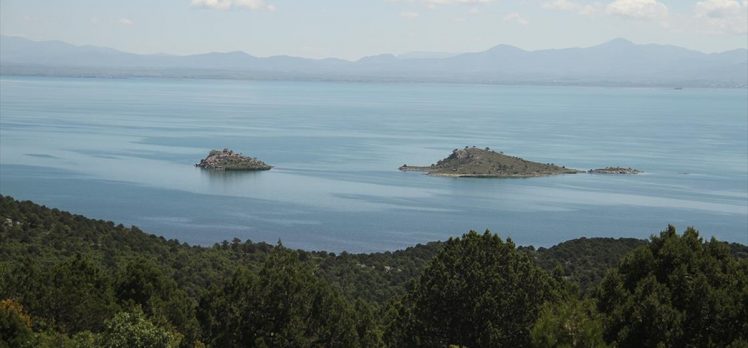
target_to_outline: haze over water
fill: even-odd
[[[128,79],[117,80],[99,79],[1,77],[0,82],[0,194],[123,224],[190,243],[211,244],[235,237],[310,249],[361,251],[390,250],[488,228],[519,243],[546,247],[571,238],[600,236],[645,238],[672,223],[678,227],[694,226],[705,235],[748,245],[748,100],[745,89],[688,89],[561,87],[475,85]],[[466,145],[492,148],[533,161],[550,162],[583,170],[608,166],[634,167],[646,173],[633,176],[579,174],[527,179],[481,179],[433,177],[396,170],[402,164],[431,164]],[[192,166],[210,150],[226,147],[258,158],[276,167],[272,171],[252,173],[212,173]]]

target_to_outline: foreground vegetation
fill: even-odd
[[[104,221],[95,220],[0,196],[0,347],[383,347],[436,347],[454,345],[471,347],[520,346],[553,347],[657,347],[746,347],[748,341],[748,246],[703,240],[693,228],[678,234],[672,226],[649,240],[596,238],[572,240],[550,248],[517,247],[514,243],[489,232],[470,232],[459,238],[412,247],[402,251],[366,254],[310,252],[238,239],[208,247],[191,246]]]

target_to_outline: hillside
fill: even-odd
[[[89,219],[85,217],[0,195],[0,265],[8,265],[18,260],[31,257],[36,265],[48,267],[78,253],[88,254],[113,272],[119,265],[132,258],[143,257],[154,261],[166,269],[179,285],[195,296],[212,283],[224,278],[240,265],[258,267],[276,246],[262,242],[234,240],[217,243],[211,247],[193,246],[144,232],[134,226],[128,227],[108,221]],[[360,297],[382,304],[403,292],[404,285],[417,276],[440,249],[443,242],[435,241],[427,244],[419,244],[402,250],[360,254],[297,250],[305,261],[313,264],[323,278],[338,285],[352,298]],[[568,278],[585,289],[598,283],[608,268],[615,266],[621,257],[635,248],[646,244],[645,240],[626,238],[578,238],[548,248],[520,247],[523,251],[531,253],[541,267],[550,272],[559,264]],[[731,242],[730,247],[736,257],[748,258],[748,246]]]
[[[220,332],[231,329],[232,318],[224,315],[244,305],[273,312],[278,304],[272,304],[277,287],[292,286],[300,297],[276,299],[282,302],[292,301],[289,314],[321,321],[315,329],[318,335],[344,335],[348,343],[339,346],[381,346],[399,334],[387,324],[398,318],[399,302],[412,296],[412,288],[430,267],[436,258],[459,239],[413,246],[404,250],[366,254],[330,253],[323,251],[291,251],[280,245],[236,240],[217,243],[211,247],[192,246],[146,233],[137,228],[91,219],[0,195],[0,302],[0,311],[10,310],[30,315],[36,346],[55,346],[110,336],[114,321],[126,319],[121,315],[135,315],[134,319],[153,323],[182,347],[192,346],[191,342],[212,342],[212,346],[224,346],[245,340],[238,336],[230,336],[239,341],[222,341]],[[610,270],[618,266],[623,256],[650,244],[637,239],[579,238],[548,248],[518,247],[515,256],[537,265],[543,281],[563,282],[586,293],[593,289]],[[740,258],[748,257],[748,246],[731,244],[731,253]],[[304,314],[293,308],[305,311],[315,300],[325,307]],[[244,329],[260,334],[269,328],[253,327]],[[479,235],[472,232],[462,237],[464,242]],[[350,323],[351,319],[360,329],[344,329]],[[245,304],[247,298],[255,298],[262,303]],[[514,245],[508,240],[504,247],[513,249]],[[566,291],[556,283],[557,291]],[[481,238],[493,236],[487,232]]]

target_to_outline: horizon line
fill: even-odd
[[[260,56],[241,50],[213,51],[206,51],[198,53],[180,54],[158,52],[160,53],[139,53],[127,51],[112,47],[87,44],[80,44],[54,39],[34,39],[18,35],[12,35],[0,34],[0,38],[12,38],[25,40],[37,43],[60,43],[80,48],[97,48],[113,50],[122,53],[143,56],[161,56],[184,57],[196,56],[212,54],[235,54],[240,53],[252,57],[261,59],[265,58],[288,57],[320,61],[329,60],[335,60],[353,63],[369,58],[385,56],[391,56],[397,59],[398,58],[406,55],[418,53],[429,54],[444,54],[448,56],[437,58],[405,58],[414,60],[421,59],[444,59],[465,54],[478,53],[486,52],[501,47],[513,48],[529,53],[549,51],[556,51],[572,49],[585,49],[597,47],[618,42],[635,46],[649,46],[672,47],[709,55],[717,55],[735,51],[748,50],[746,47],[739,47],[720,51],[708,52],[671,44],[647,43],[638,43],[622,37],[616,37],[591,46],[573,46],[561,48],[549,48],[530,50],[513,45],[500,43],[482,50],[474,51],[453,52],[433,51],[425,51],[417,50],[399,53],[382,53],[366,55],[356,59],[349,59],[329,56],[327,57],[315,57],[295,56],[287,54],[280,54],[265,56]]]

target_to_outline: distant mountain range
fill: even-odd
[[[66,76],[219,78],[242,79],[294,79],[309,80],[443,82],[522,84],[645,86],[688,87],[748,87],[748,50],[741,49],[709,54],[674,46],[633,43],[624,39],[616,39],[593,47],[528,51],[506,45],[499,45],[486,51],[460,54],[419,52],[397,56],[389,54],[370,56],[354,61],[335,59],[310,59],[286,56],[256,57],[243,52],[215,52],[195,55],[135,54],[94,46],[78,46],[58,41],[34,41],[18,37],[0,36],[0,73],[4,75],[43,75]]]

